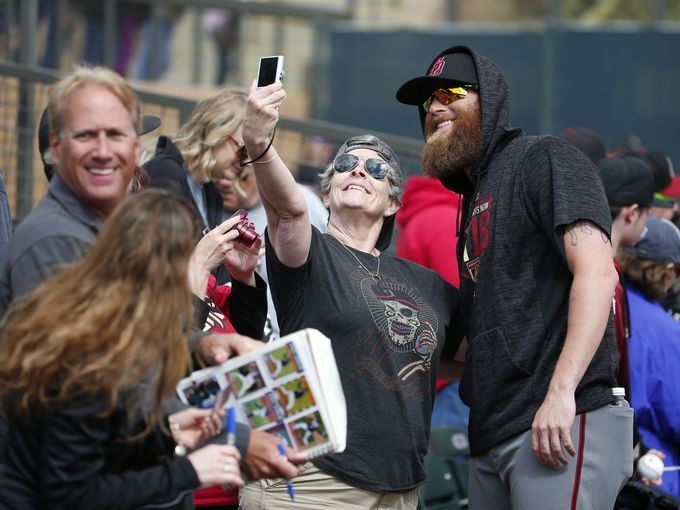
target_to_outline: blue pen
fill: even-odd
[[[287,482],[287,490],[290,497],[291,501],[295,502],[295,493],[294,489],[293,484],[289,479]],[[279,452],[283,457],[287,459],[287,456],[284,444],[281,442],[277,444],[277,445]]]
[[[228,445],[234,445],[236,441],[236,415],[234,407],[230,406],[227,410],[227,414],[225,418],[225,429],[227,433],[227,437],[226,440]]]

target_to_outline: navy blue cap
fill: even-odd
[[[671,222],[665,219],[657,217],[650,217],[645,228],[642,233],[640,238],[634,247],[628,248],[623,248],[624,251],[633,255],[641,259],[653,261],[661,263],[672,263],[676,265],[680,265],[680,230]]]

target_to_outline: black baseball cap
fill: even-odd
[[[656,194],[652,205],[656,207],[669,209],[674,207],[673,202],[662,195],[660,191],[666,188],[671,184],[672,178],[674,174],[672,164],[670,158],[663,152],[656,150],[648,150],[641,154],[643,160],[647,163],[651,170],[654,178]]]
[[[140,136],[147,134],[153,131],[159,127],[161,123],[161,119],[159,117],[152,115],[143,115]]]
[[[655,189],[654,179],[651,171],[646,163],[640,158],[632,156],[619,156],[600,160],[597,165],[601,177],[603,182],[610,207],[625,207],[635,204],[644,207],[652,205]]]
[[[635,246],[630,248],[622,248],[628,253],[642,259],[658,262],[663,264],[668,263],[672,263],[677,266],[680,265],[680,230],[671,222],[665,219],[657,217],[650,217],[644,230]]]
[[[397,100],[404,104],[421,106],[436,89],[458,86],[469,85],[477,89],[479,84],[476,66],[472,55],[465,46],[455,46],[440,53],[429,65],[425,76],[416,77],[403,84],[396,93]]]

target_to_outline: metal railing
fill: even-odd
[[[37,132],[40,116],[47,103],[48,86],[60,77],[54,70],[7,62],[0,62],[0,168],[4,173],[8,193],[15,220],[19,221],[29,212],[47,188],[37,146]],[[310,139],[322,140],[327,149],[327,154],[330,158],[337,147],[348,137],[370,131],[362,127],[342,125],[324,121],[282,117],[277,128],[275,145],[292,171],[297,174],[303,166],[310,170],[310,159],[307,154]],[[144,113],[156,115],[162,119],[161,127],[153,133],[145,136],[142,141],[146,145],[158,134],[172,134],[189,116],[195,105],[196,101],[136,88],[144,107]],[[405,176],[419,173],[419,161],[422,142],[411,138],[375,133],[391,145],[399,157]],[[311,166],[320,170],[321,162],[315,160]]]
[[[249,84],[252,66],[256,64],[256,56],[250,52],[267,52],[261,54],[283,54],[302,26],[310,34],[305,36],[305,51],[289,55],[293,59],[286,65],[294,65],[293,71],[296,76],[305,76],[304,88],[309,94],[309,110],[313,113],[323,111],[329,100],[327,96],[328,87],[329,37],[332,23],[351,19],[357,0],[338,0],[343,5],[301,4],[278,1],[267,2],[244,0],[136,0],[125,4],[151,7],[151,14],[145,19],[151,26],[150,32],[157,35],[161,22],[155,14],[160,7],[166,9],[181,8],[190,13],[190,28],[183,27],[182,59],[186,69],[182,76],[194,85],[204,83],[210,72],[206,73],[206,64],[218,58],[219,50],[205,48],[206,30],[201,22],[204,9],[222,9],[243,20],[240,24],[246,27],[238,38],[235,50],[230,50],[229,59],[237,63],[243,60],[248,64],[235,82],[241,85]],[[28,65],[36,65],[43,46],[36,41],[47,39],[45,52],[53,56],[48,65],[58,67],[63,50],[78,61],[84,56],[71,36],[75,25],[86,28],[93,15],[84,13],[66,0],[54,0],[50,13],[39,11],[38,0],[0,0],[0,43],[4,39],[9,49],[7,58]],[[118,31],[125,12],[120,0],[100,0],[97,11],[88,4],[88,11],[97,12],[96,21],[99,30],[90,29],[89,34],[96,33],[101,36],[102,51],[97,63],[115,69],[122,40]],[[64,19],[76,17],[79,21],[67,28]],[[48,29],[38,21],[47,19]],[[64,39],[69,39],[69,46],[65,47]]]

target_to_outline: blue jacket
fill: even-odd
[[[675,466],[680,464],[680,371],[677,366],[680,361],[680,323],[663,310],[660,304],[648,300],[637,290],[629,286],[627,292],[630,314],[631,334],[628,341],[631,387],[631,403],[635,410],[636,423],[646,446],[663,451],[666,455],[664,462],[666,466]],[[680,471],[670,471],[663,474],[662,489],[676,497],[680,497]]]

